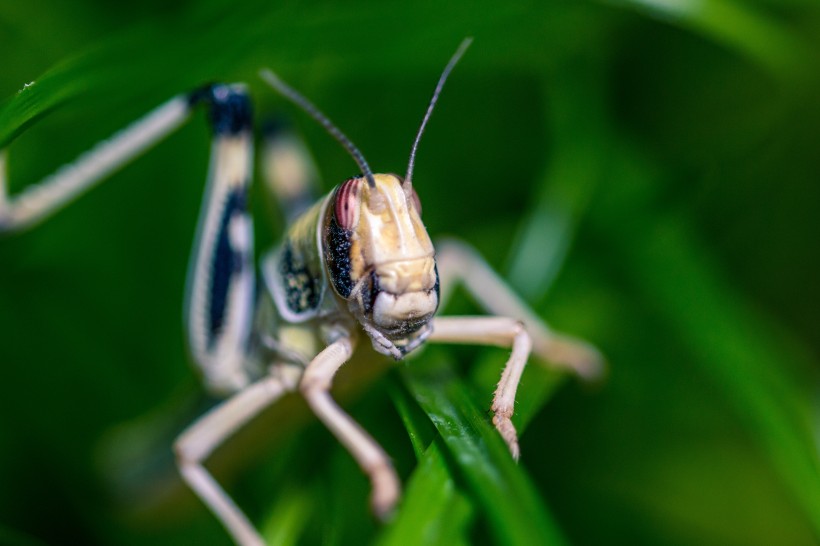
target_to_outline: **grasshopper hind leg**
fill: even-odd
[[[302,369],[277,362],[272,363],[257,333],[260,308],[257,292],[254,260],[253,225],[248,203],[253,167],[253,142],[250,101],[242,85],[210,85],[191,95],[209,107],[213,135],[210,165],[188,273],[185,308],[185,321],[190,349],[208,390],[214,394],[228,397],[224,402],[197,420],[180,435],[174,445],[180,472],[184,480],[220,521],[236,542],[243,546],[259,546],[265,543],[250,521],[205,467],[205,462],[213,452],[260,412],[296,388]]]
[[[209,106],[213,135],[210,166],[188,273],[185,306],[185,322],[189,346],[195,362],[202,373],[206,388],[214,394],[224,396],[235,392],[249,384],[260,372],[249,369],[251,336],[256,305],[253,233],[253,224],[248,205],[248,196],[253,170],[253,142],[250,101],[242,85],[219,85],[207,86],[192,95]]]

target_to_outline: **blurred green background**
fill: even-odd
[[[593,389],[533,365],[525,372],[516,420],[523,432],[521,465],[514,466],[487,425],[491,392],[506,354],[502,350],[433,348],[378,380],[346,406],[393,456],[408,491],[392,525],[378,526],[367,512],[367,482],[342,448],[293,401],[246,432],[214,462],[224,483],[273,544],[816,544],[820,539],[820,475],[817,452],[818,412],[820,173],[820,6],[814,0],[659,0],[507,2],[229,2],[44,2],[1,5],[0,144],[13,142],[9,161],[12,192],[35,181],[170,96],[209,81],[246,81],[261,116],[280,109],[289,112],[315,152],[328,189],[357,170],[351,160],[323,131],[261,85],[256,70],[270,66],[322,108],[359,145],[376,171],[404,171],[410,144],[440,70],[463,36],[476,40],[449,82],[420,148],[415,179],[431,234],[455,234],[476,246],[543,318],[600,346],[610,362],[609,378]],[[169,448],[172,436],[195,411],[198,380],[187,362],[180,319],[186,265],[207,164],[208,130],[201,114],[176,134],[41,226],[0,242],[0,544],[229,544],[224,531],[192,496],[174,484]],[[283,223],[260,190],[254,193],[259,249],[274,243]],[[462,293],[448,313],[477,310]],[[361,365],[376,369],[387,364],[372,357]]]

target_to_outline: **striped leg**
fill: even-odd
[[[163,104],[104,141],[100,142],[71,163],[64,166],[38,183],[32,185],[16,196],[9,196],[7,191],[6,150],[0,151],[0,233],[20,231],[33,226],[69,203],[81,194],[152,146],[179,127],[188,118],[192,102],[188,96],[177,96]]]
[[[253,168],[253,142],[250,101],[242,86],[215,85],[202,90],[197,98],[209,105],[213,133],[211,161],[188,272],[185,305],[185,323],[190,349],[196,364],[201,370],[206,388],[215,395],[229,395],[248,385],[250,380],[248,345],[253,322],[255,298],[255,275],[253,259],[253,226],[247,203]]]
[[[192,93],[175,97],[96,146],[50,176],[15,196],[9,196],[7,190],[5,150],[0,151],[0,233],[24,230],[43,220],[168,135],[186,121],[193,107],[202,103],[208,108],[214,133],[209,176],[188,276],[185,310],[189,344],[195,361],[202,371],[207,388],[215,394],[230,394],[248,384],[246,353],[253,315],[254,282],[252,221],[247,211],[247,192],[251,182],[253,154],[250,102],[243,86],[217,84],[204,87]]]

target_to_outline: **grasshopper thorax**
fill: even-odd
[[[392,174],[374,174],[372,187],[364,176],[348,179],[331,194],[323,224],[323,250],[328,276],[337,295],[346,301],[350,312],[362,325],[378,351],[399,358],[423,342],[431,331],[429,323],[438,306],[438,279],[433,246],[420,217],[420,203],[414,189],[404,187],[401,178]]]

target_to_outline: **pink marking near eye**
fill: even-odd
[[[344,229],[352,229],[356,214],[356,208],[358,205],[358,196],[361,183],[363,179],[359,178],[354,178],[346,181],[337,189],[335,204],[335,213],[336,219],[340,227]]]

